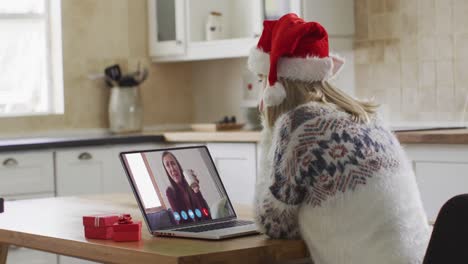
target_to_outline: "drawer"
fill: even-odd
[[[25,153],[20,153],[0,154],[0,195],[3,196],[39,193],[47,193],[54,192],[54,169],[53,152],[29,152]]]
[[[112,164],[110,160],[112,156],[112,148],[97,147],[95,148],[80,148],[56,151],[56,166],[57,188],[57,196],[68,196],[92,194],[97,194],[102,193],[103,187],[102,179],[104,174],[108,173]]]

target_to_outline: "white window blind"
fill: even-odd
[[[23,0],[5,1],[1,0],[0,5],[0,116],[25,115],[63,113],[63,87],[62,66],[60,0]]]

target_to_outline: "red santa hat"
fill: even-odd
[[[294,80],[298,80],[307,82],[326,81],[335,77],[341,69],[344,63],[344,59],[336,55],[329,53],[328,34],[324,27],[316,22],[306,22],[295,14],[286,14],[278,20],[267,20],[263,22],[264,28],[257,46],[251,50],[248,60],[248,66],[251,71],[259,74],[268,75],[269,87],[266,88],[263,94],[263,100],[266,106],[273,106],[281,104],[286,95],[283,85],[278,81],[278,77]]]

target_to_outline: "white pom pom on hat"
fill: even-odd
[[[282,103],[286,97],[286,92],[283,86],[280,82],[277,81],[274,85],[269,87],[264,90],[263,99],[266,107],[267,106],[274,106],[278,105]]]
[[[268,20],[264,21],[264,28],[257,46],[251,50],[248,60],[248,68],[253,72],[259,74],[268,75],[268,85],[263,94],[263,100],[266,106],[273,106],[281,104],[286,97],[286,92],[282,84],[278,82],[278,76],[287,79],[305,81],[305,82],[324,81],[332,79],[340,72],[344,63],[344,59],[337,55],[329,53],[328,35],[324,27],[316,22],[306,22],[294,14],[288,14],[277,20]]]

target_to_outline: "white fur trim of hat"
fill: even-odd
[[[330,80],[336,77],[342,69],[345,62],[345,59],[336,54],[330,53],[329,57],[324,58],[312,57],[303,58],[299,57],[282,57],[279,59],[277,73],[279,77],[294,80],[298,80],[307,82],[324,81]],[[270,55],[256,47],[251,49],[248,61],[248,68],[253,72],[259,74],[268,75],[270,67]]]

